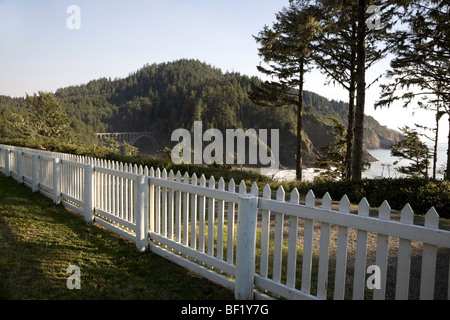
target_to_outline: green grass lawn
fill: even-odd
[[[134,243],[120,237],[97,225],[87,225],[81,216],[69,211],[62,206],[55,206],[51,200],[41,195],[32,193],[30,189],[17,183],[14,179],[0,175],[0,299],[29,300],[65,300],[69,299],[98,300],[217,300],[233,299],[233,293],[182,268],[150,252],[139,253]],[[81,289],[67,289],[67,280],[72,274],[67,273],[67,269],[71,264],[80,267]]]

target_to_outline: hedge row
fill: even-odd
[[[408,202],[416,214],[426,214],[431,207],[435,208],[441,218],[450,218],[450,181],[433,180],[421,178],[408,178],[386,179],[365,179],[358,181],[316,181],[313,183],[302,183],[297,186],[299,192],[305,193],[311,188],[314,192],[317,198],[321,198],[327,191],[334,200],[340,200],[346,194],[351,202],[357,204],[364,196],[372,207],[379,207],[386,199],[393,210],[401,210]]]

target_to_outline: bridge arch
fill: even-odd
[[[97,137],[101,139],[106,137],[114,139],[120,143],[126,142],[128,144],[134,146],[135,144],[139,139],[144,137],[149,139],[155,149],[157,148],[158,138],[158,132],[118,132],[114,133],[96,133]]]

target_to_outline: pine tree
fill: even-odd
[[[335,118],[331,117],[330,119],[333,123],[333,134],[335,138],[334,142],[319,149],[323,155],[318,158],[314,165],[318,168],[325,169],[325,172],[320,175],[330,178],[334,180],[338,178],[345,179],[346,171],[345,160],[347,148],[347,130],[345,125],[341,123]]]
[[[391,155],[395,157],[399,157],[410,161],[409,166],[402,166],[396,169],[401,173],[414,176],[422,176],[428,179],[428,170],[430,154],[430,150],[425,143],[421,141],[418,133],[407,126],[400,129],[404,137],[404,139],[391,146]],[[394,165],[398,163],[398,161],[393,163]]]
[[[380,100],[376,102],[376,107],[389,106],[397,100],[404,100],[404,107],[408,107],[415,98],[427,99],[430,103],[442,101],[442,109],[438,112],[444,112],[449,115],[449,136],[448,141],[449,149],[447,156],[446,178],[450,180],[450,56],[450,3],[445,0],[430,0],[420,1],[416,0],[411,2],[409,6],[409,13],[403,17],[403,22],[407,29],[397,31],[391,38],[392,50],[396,57],[391,63],[391,69],[387,73],[387,77],[393,79],[389,84],[381,86],[382,92]],[[401,90],[405,90],[401,95],[397,92]],[[431,104],[421,104],[426,107]]]
[[[270,66],[266,67],[258,66],[259,71],[277,80],[272,82],[267,81],[259,85],[253,85],[249,97],[256,104],[263,106],[273,106],[278,107],[290,105],[297,105],[297,119],[296,176],[297,180],[302,180],[302,127],[303,95],[304,75],[309,69],[311,62],[311,53],[312,41],[320,29],[318,21],[316,7],[309,5],[309,1],[302,0],[295,4],[291,0],[289,6],[276,14],[276,21],[271,29],[266,25],[255,39],[260,44],[259,53],[261,57]]]
[[[370,83],[366,84],[366,71],[375,63],[385,56],[387,50],[382,41],[395,22],[396,12],[401,0],[395,0],[377,1],[375,8],[382,13],[382,19],[369,10],[371,3],[365,0],[352,0],[348,1],[336,0],[322,0],[318,2],[322,5],[327,27],[325,31],[325,37],[319,40],[317,57],[317,63],[324,72],[332,79],[342,85],[349,91],[349,103],[350,109],[348,123],[346,166],[346,178],[361,179],[364,167],[363,156],[365,97],[366,90],[380,78],[375,79]],[[372,23],[374,19],[381,19],[379,25]]]
[[[72,133],[70,126],[70,119],[64,112],[60,103],[51,93],[40,92],[39,95],[34,94],[33,96],[26,95],[26,99],[30,105],[32,113],[31,116],[31,125],[35,129],[35,133],[39,136],[46,138],[64,139],[71,141],[73,132]]]

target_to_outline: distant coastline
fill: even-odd
[[[380,178],[399,178],[404,176],[394,169],[395,168],[406,164],[406,160],[399,159],[390,155],[390,149],[377,149],[373,150],[368,150],[371,156],[378,160],[371,163],[371,168],[365,172],[363,172],[363,178],[373,179]],[[278,170],[263,170],[261,173],[279,181],[290,181],[295,180],[296,177],[294,169],[282,169]],[[445,165],[447,156],[447,142],[442,142],[438,144],[438,157],[437,166],[438,170]],[[310,167],[302,170],[303,180],[306,181],[311,181],[320,174],[320,169]],[[440,174],[437,174],[437,179],[442,179],[444,175]],[[433,147],[431,143],[427,143],[431,151]],[[396,160],[400,161],[398,165],[392,165]],[[431,174],[432,166],[430,166],[430,176]]]

